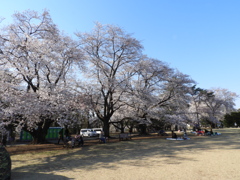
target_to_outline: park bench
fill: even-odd
[[[120,133],[119,136],[119,141],[126,139],[124,140],[130,140],[131,138],[131,134],[129,133]]]

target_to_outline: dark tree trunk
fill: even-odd
[[[124,133],[125,125],[124,127],[124,122],[123,121],[119,121],[117,122],[111,122],[111,123],[118,131],[119,129],[121,133]]]
[[[127,126],[129,130],[129,133],[133,133],[133,128],[136,127],[136,123],[133,121],[129,121],[128,125]]]
[[[40,127],[41,128],[37,128],[39,129],[32,131],[34,132],[30,132],[31,136],[32,134],[33,139],[32,143],[35,144],[36,144],[46,143],[46,138],[45,138],[47,134],[47,130],[46,132],[44,129]]]
[[[104,136],[106,137],[110,137],[109,128],[110,127],[109,122],[110,121],[107,120],[103,121],[103,126]]]
[[[138,127],[139,134],[142,135],[146,135],[147,133],[147,128],[146,124],[140,124]]]
[[[124,128],[125,130],[124,123],[123,121],[122,121],[120,121],[120,129],[121,133],[124,133]]]
[[[132,124],[129,128],[129,133],[133,133],[133,126]]]
[[[46,136],[48,132],[48,130],[50,126],[53,122],[53,120],[49,119],[47,119],[45,120],[39,124],[37,129],[32,129],[34,130],[30,131],[25,128],[23,129],[26,131],[30,133],[33,139],[32,143],[35,144],[47,143],[46,142]]]

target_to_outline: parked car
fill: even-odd
[[[98,134],[102,133],[100,132],[104,130],[101,128],[91,128],[95,131],[96,131],[97,135]]]
[[[98,133],[95,133],[97,132],[91,129],[81,129],[80,131],[80,135],[87,137],[93,137],[98,136]]]

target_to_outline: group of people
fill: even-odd
[[[65,129],[65,132],[63,128],[61,128],[61,129],[58,134],[59,134],[58,143],[56,144],[59,144],[61,140],[65,145],[66,142],[70,142],[71,140],[71,144],[72,148],[76,146],[77,143],[77,146],[82,146],[84,145],[84,141],[82,135],[78,134],[73,137],[70,134],[68,129]],[[99,139],[101,142],[106,143],[106,136],[105,138],[104,134],[102,130],[99,135]],[[64,138],[65,135],[65,140]]]
[[[198,136],[203,135],[205,135],[205,131],[201,129],[197,130],[196,132]]]
[[[192,133],[196,134],[198,136],[202,136],[200,135],[205,136],[210,136],[219,135],[222,133],[213,132],[213,131],[211,128],[210,130],[204,129],[205,130],[200,129],[196,129],[196,131],[192,131]]]
[[[58,134],[59,134],[58,143],[59,145],[60,141],[63,141],[64,144],[70,142],[71,142],[71,144],[72,148],[76,146],[77,143],[77,146],[82,146],[84,145],[84,141],[82,135],[78,135],[80,134],[74,136],[74,137],[71,136],[68,129],[67,129],[64,131],[62,127],[61,129]],[[64,138],[65,135],[65,140]]]
[[[201,130],[203,129],[199,129],[195,131],[197,132],[196,133],[198,136],[203,135],[213,135],[213,132],[211,128],[209,132],[207,129]]]
[[[183,131],[183,136],[179,138],[181,139],[186,140],[188,140],[189,139],[187,134],[186,131]],[[177,139],[178,137],[176,133],[175,134],[173,130],[172,132],[172,137],[173,139]]]

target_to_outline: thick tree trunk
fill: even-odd
[[[139,124],[138,129],[140,135],[146,135],[147,133],[147,126],[144,124]]]
[[[124,129],[125,129],[123,121],[120,122],[120,127],[121,133],[124,133]]]
[[[46,136],[48,132],[48,130],[53,121],[54,120],[48,119],[44,120],[41,124],[39,124],[37,129],[32,129],[34,130],[30,131],[26,129],[23,129],[26,131],[30,133],[33,138],[32,144],[33,143],[34,144],[36,144],[46,143]]]
[[[133,126],[132,124],[129,128],[129,133],[133,133]]]
[[[45,138],[47,134],[47,131],[43,130],[42,128],[39,128],[33,132],[30,132],[31,136],[32,134],[33,139],[32,143],[35,144],[47,143],[46,142],[46,138]]]
[[[103,121],[103,126],[104,136],[106,137],[110,137],[109,128],[110,127],[109,122],[110,121],[107,120]]]

